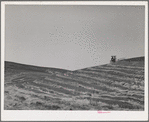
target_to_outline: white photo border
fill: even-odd
[[[1,2],[1,120],[4,121],[55,121],[53,120],[62,121],[71,121],[69,120],[78,121],[106,121],[104,120],[111,121],[117,121],[121,120],[130,121],[135,121],[148,120],[148,2],[146,1],[93,1],[54,1],[47,2],[41,1],[24,1],[20,2],[4,1],[6,2]],[[50,111],[30,110],[4,110],[4,62],[5,32],[5,6],[7,5],[126,5],[141,6],[141,5],[145,6],[145,96],[145,106],[144,111],[110,111],[110,113],[99,114],[98,111]]]

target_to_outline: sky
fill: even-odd
[[[105,64],[109,63],[112,55],[116,55],[117,59],[122,58],[129,58],[143,56],[145,55],[144,51],[145,41],[145,6],[114,6],[92,5],[33,5],[6,5],[5,10],[5,61],[11,61],[26,64],[46,67],[61,68],[71,70],[75,70],[83,68]]]

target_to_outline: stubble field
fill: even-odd
[[[74,71],[52,68],[39,67],[28,65],[21,64],[10,62],[5,61],[5,70],[4,93],[4,109],[7,110],[104,110],[133,111],[140,111],[144,110],[144,57],[138,57],[140,58],[135,58],[119,61],[115,63],[98,66],[92,67],[87,68]]]

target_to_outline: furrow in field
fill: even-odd
[[[77,77],[79,76],[75,77],[77,76],[74,77],[76,78],[72,77],[70,79],[70,75],[69,77],[61,76],[59,75],[58,77],[62,78],[60,79],[66,81],[70,81],[70,80],[78,83],[85,86],[94,87],[92,88],[99,90],[97,89],[102,90],[108,92],[113,92],[117,91],[113,88],[110,88],[110,84],[109,86],[104,83],[105,82],[100,82],[100,85],[95,84],[95,79],[86,80],[82,80]],[[87,83],[88,80],[90,83]],[[94,81],[94,85],[93,83]],[[99,83],[99,80],[98,81]]]
[[[99,78],[92,77],[85,74],[79,74],[81,73],[77,74],[76,73],[77,77],[74,78],[77,78],[79,80],[78,78],[80,78],[81,81],[81,79],[84,80],[88,80],[92,82],[93,84],[92,80],[93,81],[94,78],[94,81],[99,82],[105,83],[106,84],[110,86],[111,87],[118,87],[120,91],[121,90],[130,90],[130,89],[127,88],[132,87],[134,86],[124,82],[119,82],[119,80],[115,81],[117,80],[114,80],[111,82],[112,79],[106,79],[104,76],[102,80],[102,77],[97,77]],[[135,88],[135,87],[131,89],[133,91],[135,91],[139,88]],[[142,90],[144,90],[144,88],[142,85]],[[138,91],[141,93],[143,93],[143,91]]]
[[[42,90],[39,90],[39,89],[42,88],[43,84],[40,84],[40,88],[38,89],[38,85],[30,82],[30,84],[28,84],[29,85],[29,87],[27,87],[27,90],[29,90],[35,92],[35,93],[39,93],[42,94],[44,93],[47,94],[47,92],[43,92]],[[99,99],[99,101],[104,102],[109,104],[109,101],[106,100],[109,99],[109,98],[106,97],[105,99],[102,95],[101,99]],[[52,93],[50,96],[48,95],[50,98],[55,98]],[[119,104],[122,103],[122,102],[119,102],[119,100],[115,104]],[[93,101],[96,100],[94,98],[91,98]],[[125,106],[127,106],[128,105],[128,103],[126,104],[126,102],[125,102]],[[52,89],[53,91],[57,91],[58,90]],[[34,87],[37,87],[37,89],[34,89]],[[56,84],[56,85],[60,85],[60,84]],[[116,101],[113,99],[112,101]],[[49,83],[46,83],[46,84],[49,84]],[[50,86],[52,86],[51,83]],[[63,96],[65,96],[66,93]],[[111,101],[111,98],[110,98],[110,101]],[[47,87],[49,89],[49,87]],[[37,80],[36,83],[37,83]],[[63,93],[63,92],[60,92]],[[44,87],[45,88],[45,86]],[[69,94],[69,95],[71,95]],[[48,82],[49,82],[49,81]],[[55,85],[55,84],[54,84]],[[124,102],[123,102],[124,103]]]
[[[129,83],[133,85],[145,86],[144,85],[144,81],[143,83],[144,77],[143,75],[137,75],[139,74],[128,76],[125,74],[119,74],[114,72],[114,70],[112,73],[112,70],[109,74],[109,72],[101,71],[97,72],[99,71],[92,71],[88,70],[90,71],[80,71],[81,73],[88,74],[86,75],[93,77],[102,79],[100,78],[106,78],[108,81],[108,78],[112,79],[111,78],[113,79],[117,78],[115,79],[119,78],[118,79],[127,83]]]
[[[108,89],[112,89],[111,88],[116,90],[117,92],[126,93],[123,91],[126,91],[133,92],[133,91],[137,94],[143,94],[144,96],[144,91],[138,91],[135,89],[130,89],[132,90],[128,89],[128,86],[131,85],[127,83],[127,85],[125,82],[124,86],[120,86],[122,85],[119,83],[122,83],[118,81],[112,82],[110,80],[106,80],[105,79],[102,81],[102,79],[99,80],[101,81],[105,83],[105,81],[107,81],[107,82],[112,84],[106,85],[111,87]],[[93,79],[91,77],[85,76],[81,74],[79,74],[77,78],[81,78],[82,80],[82,78],[88,80]],[[97,78],[97,83],[99,81]],[[141,89],[144,90],[144,87]]]
[[[128,92],[128,89],[125,90],[127,93],[125,94],[124,90],[121,89],[119,88],[121,87],[113,87],[113,89],[110,84],[109,86],[107,85],[104,86],[102,86],[102,88],[105,87],[106,89],[105,93],[106,92],[109,92],[109,94],[116,96],[114,95],[120,95],[118,97],[122,95],[123,96],[127,96],[125,95],[127,94],[130,98],[132,95],[132,93]],[[89,79],[91,83],[93,83],[92,80],[93,82],[92,78],[91,80],[90,79],[85,77],[86,78],[82,78],[82,75],[81,77],[79,76],[76,77],[75,75],[75,79],[81,81],[85,82],[84,81],[86,82],[87,79],[88,81]],[[144,93],[134,91],[136,92],[137,95],[139,93],[140,95]],[[104,94],[104,92],[99,92],[99,94]],[[110,92],[108,91],[112,89],[113,91],[114,92],[110,91]],[[142,98],[142,96],[138,96],[141,98]],[[73,76],[72,79],[74,78]],[[92,86],[91,84],[90,86]],[[70,77],[71,77],[71,76],[70,75]],[[98,79],[98,81],[99,81],[99,80]],[[97,87],[97,84],[96,85]],[[99,85],[99,84],[98,83],[98,85]],[[94,86],[93,85],[93,87],[94,87]],[[104,91],[104,90],[103,89],[103,91]],[[134,93],[133,92],[133,94],[134,94]],[[134,97],[134,99],[135,99],[135,98]]]
[[[131,84],[135,84],[134,80],[136,79],[123,76],[124,77],[120,76],[122,77],[115,75],[111,75],[107,73],[96,72],[86,71],[80,71],[75,75],[79,75],[80,73],[86,75],[88,76],[86,77],[90,77],[94,79],[95,78],[100,78],[98,79],[103,78],[107,79],[106,80],[110,79],[112,81],[116,81],[123,82]],[[136,83],[139,85],[143,85],[143,82],[141,82],[145,79],[137,79],[138,82],[138,80],[141,81]]]
[[[55,87],[57,86],[53,84],[48,83],[50,84],[46,84],[40,83],[38,81],[38,83],[34,81],[30,81],[29,83],[27,80],[27,85],[31,85],[41,88],[45,88],[55,91],[59,92],[70,95],[74,95],[75,94],[71,91],[64,89],[60,86]],[[23,87],[19,85],[23,85],[19,83],[16,83],[17,86],[20,87],[24,88],[24,85]],[[37,92],[37,91],[38,90],[34,91]]]
[[[60,82],[62,83],[56,85],[62,86],[60,87],[66,90],[66,88],[71,88],[72,89],[70,90],[75,89],[73,90],[78,89],[78,90],[81,89],[81,92],[85,92],[83,91],[94,93],[92,92],[98,91],[100,94],[102,89],[103,90],[105,91],[106,89],[110,90],[111,89],[111,85],[109,84],[110,88],[109,89],[107,84],[106,83],[104,87],[106,88],[103,88],[102,84],[105,83],[105,80],[101,82],[103,83],[99,84],[95,84],[97,85],[95,86],[100,85],[102,86],[98,87],[95,88],[93,85],[89,85],[92,83],[99,82],[99,78],[96,82],[95,78],[93,81],[93,79],[89,77],[85,78],[83,76],[83,79],[81,75],[81,77],[79,76],[75,77],[77,76],[71,77],[61,76],[60,78],[60,75],[58,79],[57,76],[55,80],[53,79],[54,80],[53,83],[53,85],[55,81]],[[72,88],[71,84],[72,86],[72,82],[73,84],[74,85],[77,83],[80,85],[81,88],[76,88],[79,86],[74,86]],[[25,78],[27,82],[28,81],[29,82],[33,80],[34,79],[29,78]],[[120,91],[122,91],[118,89],[120,88],[119,86],[117,90],[116,88],[116,92]],[[45,78],[43,77],[44,78],[39,78],[40,80],[40,82]],[[115,88],[112,88],[112,91],[115,91]],[[22,78],[24,77],[19,77],[21,78],[20,80],[19,83],[22,79],[23,82]],[[45,85],[49,83],[49,81],[45,83]],[[87,79],[89,82],[86,84]],[[73,81],[71,80],[73,79],[75,78],[75,80]],[[17,84],[20,85],[21,88],[22,84],[21,84]],[[16,80],[15,78],[15,81],[19,80],[19,79]],[[66,86],[65,84],[67,84],[67,87]],[[109,82],[109,81],[107,82],[108,84]],[[84,91],[82,90],[83,88],[84,90]],[[78,82],[79,80],[79,83]]]
[[[117,106],[117,108],[120,108],[124,109],[125,107],[125,111],[127,108],[129,110],[133,109],[134,111],[134,109],[138,110],[138,109],[142,110],[143,108],[143,106],[135,102],[128,100],[129,101],[117,100],[112,99],[99,97],[100,98],[95,98],[85,97],[85,99],[87,99],[91,101],[91,103],[94,102],[94,103],[99,105],[103,107],[106,107],[110,109],[114,109],[115,106]]]
[[[18,87],[23,88],[24,88],[25,85],[24,86],[24,82],[26,84],[38,86],[38,88],[40,84],[41,88],[44,88],[41,86],[47,86],[48,88],[48,89],[52,87],[50,86],[61,88],[59,89],[64,89],[65,94],[67,90],[67,92],[74,91],[72,88],[74,86],[67,85],[68,88],[66,88],[66,84],[59,84],[61,83],[57,84],[56,83],[51,81],[52,82],[48,81],[48,83],[45,79],[43,84],[42,79],[44,78],[40,78],[40,81],[37,82],[35,79],[26,77],[24,79],[24,76],[22,81],[22,76],[19,80],[19,78],[15,79],[12,80],[14,84],[15,83]]]
[[[75,75],[77,75],[78,78],[79,76],[85,78],[87,81],[87,79],[90,80],[94,79],[95,80],[98,82],[102,81],[103,83],[111,86],[112,87],[119,87],[119,88],[124,90],[127,89],[125,90],[129,89],[136,90],[140,88],[138,87],[142,87],[142,91],[144,89],[143,86],[138,85],[140,86],[138,86],[132,83],[133,82],[135,81],[129,81],[125,82],[127,81],[122,81],[120,82],[121,79],[110,77],[108,77],[101,75],[102,76],[96,75],[96,78],[94,73],[94,76],[92,75],[87,74],[86,76],[86,73],[79,73]],[[132,84],[134,85],[131,85]]]
[[[37,80],[33,80],[33,79],[28,82],[28,81],[25,80],[29,78],[26,78],[22,83],[21,78],[19,82],[19,79],[12,81],[17,84],[15,85],[20,88],[24,88],[24,86],[27,86],[23,83],[27,83],[25,84],[30,85],[34,86],[33,85],[39,88],[39,84],[40,85],[40,89],[35,89],[31,89],[36,92],[38,91],[40,94],[40,90],[41,88],[43,90],[43,88],[46,88],[51,90],[51,88],[52,87],[53,89],[52,90],[55,90],[54,88],[58,88],[63,89],[64,91],[65,94],[67,90],[68,92],[66,93],[71,92],[73,93],[71,94],[78,94],[76,95],[80,94],[87,93],[87,94],[96,92],[98,91],[99,93],[99,90],[95,90],[95,89],[89,86],[85,86],[81,84],[77,85],[74,86],[74,85],[67,84],[68,82],[68,80],[66,84],[66,81],[67,80],[61,81],[63,80],[55,81],[57,80],[52,80],[51,78],[48,80],[44,79],[39,81]],[[46,91],[44,91],[42,91],[44,92]]]
[[[130,96],[113,96],[107,95],[103,95],[99,97],[104,98],[115,100],[116,100],[120,101],[119,100],[123,101],[127,101],[132,100],[130,101],[137,102],[138,104],[142,104],[143,106],[144,102],[145,101],[140,100],[139,98],[135,98]]]
[[[119,68],[125,68],[133,70],[133,69],[136,70],[143,70],[145,68],[143,67],[131,66],[118,65],[116,64],[117,65],[109,64],[107,65],[105,66],[107,66]]]
[[[44,99],[48,100],[52,98],[53,99],[60,99],[62,97],[70,97],[71,95],[60,92],[55,91],[52,89],[47,89],[49,88],[35,86],[35,85],[28,84],[25,86],[25,90],[27,90],[31,91],[35,93],[37,93],[38,96],[35,96],[39,98],[40,97],[41,98],[40,96],[46,96],[44,98],[42,97],[43,100]]]
[[[94,89],[94,87],[90,87],[89,84],[84,84],[80,82],[79,83],[74,81],[69,80],[65,81],[67,80],[60,78],[54,78],[52,79],[51,77],[47,77],[45,78],[47,82],[52,82],[54,85],[54,83],[57,84],[61,85],[61,86],[70,88],[76,90],[77,90],[84,92],[88,92],[90,93],[97,92],[97,93],[100,92],[102,91],[98,89]],[[45,80],[44,81],[45,83]]]
[[[140,74],[144,74],[144,68],[137,70],[139,69],[133,69],[129,68],[131,69],[127,68],[113,67],[106,65],[104,66],[98,66],[89,68],[81,69],[84,70],[89,69],[102,70],[100,69],[106,70],[104,69],[109,70],[113,70],[122,72],[126,73],[135,74],[139,73]],[[80,70],[75,70],[78,71]]]
[[[134,105],[132,101],[132,103],[125,101],[116,100],[110,99],[101,99],[95,98],[92,100],[98,100],[104,103],[109,104],[109,106],[112,105],[117,105],[121,108],[125,108],[126,109],[127,108],[131,110],[132,109],[142,109],[143,107],[139,105]],[[111,109],[112,109],[112,108],[111,107]]]
[[[122,71],[118,71],[113,69],[114,70],[108,69],[95,69],[91,68],[93,69],[89,68],[91,69],[86,69],[81,71],[89,71],[93,72],[106,73],[113,75],[124,76],[132,78],[132,77],[135,78],[139,78],[144,77],[142,75],[144,74],[141,75],[137,73],[131,73],[133,72],[129,73],[123,72]]]
[[[73,85],[67,84],[63,82],[59,83],[61,82],[56,82],[56,80],[51,80],[53,79],[49,80],[51,79],[47,80],[42,81],[46,84],[50,84],[49,83],[57,86],[61,86],[62,88],[67,90],[67,88],[73,91],[82,92],[87,92],[92,93],[96,90],[91,89],[87,89],[83,87],[80,85]],[[90,86],[90,88],[91,88],[91,87]]]
[[[101,85],[105,85],[105,82],[99,82],[98,80],[98,82],[92,79],[88,80],[89,79],[82,79],[78,78],[79,76],[76,77],[76,75],[71,75],[68,77],[62,75],[58,75],[60,76],[53,78],[51,77],[47,78],[55,81],[53,82],[59,82],[64,84],[68,84],[79,87],[80,86],[85,87],[87,89],[95,88],[93,86],[97,85],[96,86],[98,85],[101,86]],[[93,84],[95,85],[90,85]],[[45,79],[47,79],[46,77]]]
[[[107,87],[108,87],[109,85],[110,89],[114,89],[114,87],[118,87],[123,90],[124,90],[128,89],[120,84],[113,83],[110,79],[106,80],[105,78],[99,77],[97,78],[89,76],[88,75],[79,73],[79,74],[74,75],[70,75],[70,77],[72,77],[74,79],[84,81],[88,81],[91,83],[89,84],[100,85],[98,86],[103,85]]]
[[[101,74],[109,74],[109,75],[113,75],[113,76],[123,76],[124,77],[132,76],[132,78],[135,78],[135,76],[138,77],[140,79],[141,78],[143,79],[144,76],[144,74],[142,74],[141,75],[139,73],[136,73],[136,74],[131,74],[131,73],[123,73],[115,70],[107,71],[105,70],[105,71],[103,69],[102,70],[92,70],[93,69],[79,70],[74,73],[84,72],[84,73],[94,73],[94,74],[99,74],[100,72]],[[130,78],[131,78],[131,77]]]

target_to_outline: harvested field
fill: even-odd
[[[102,110],[135,111],[144,111],[144,57],[138,57],[140,58],[135,58],[123,60],[112,64],[108,64],[94,67],[91,67],[79,70],[74,71],[52,68],[39,67],[21,64],[10,62],[5,61],[5,70],[4,93],[4,109],[7,110]]]

